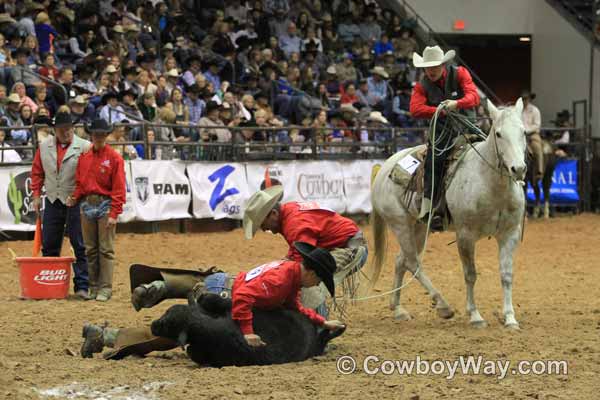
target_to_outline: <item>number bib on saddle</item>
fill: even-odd
[[[245,281],[247,282],[255,278],[265,272],[271,269],[277,268],[284,262],[281,260],[277,261],[276,261],[259,266],[253,269],[246,274]]]

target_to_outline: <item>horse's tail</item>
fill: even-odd
[[[369,289],[371,290],[377,282],[380,276],[382,267],[385,260],[386,241],[387,225],[384,218],[376,210],[374,197],[374,185],[376,176],[382,167],[379,165],[375,165],[372,170],[371,177],[371,194],[373,207],[370,219],[370,223],[372,228],[374,245],[373,266],[373,273],[372,275]]]

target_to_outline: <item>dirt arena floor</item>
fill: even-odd
[[[600,399],[600,263],[600,215],[582,215],[527,223],[525,239],[515,259],[514,305],[522,330],[517,332],[505,330],[499,320],[502,304],[495,241],[482,240],[477,247],[478,277],[476,292],[479,308],[490,327],[480,330],[469,327],[465,314],[465,285],[455,245],[447,245],[454,237],[453,233],[436,234],[431,237],[425,257],[426,271],[457,312],[452,320],[439,320],[421,286],[413,281],[402,294],[403,303],[415,319],[407,322],[393,322],[387,297],[361,303],[351,309],[347,332],[333,342],[328,354],[301,363],[276,366],[214,369],[199,368],[179,350],[119,361],[80,358],[81,328],[85,321],[100,323],[107,319],[113,327],[138,326],[148,324],[163,313],[174,301],[135,313],[129,302],[128,266],[133,262],[176,267],[219,266],[233,273],[285,255],[286,245],[282,238],[260,233],[255,241],[245,242],[241,230],[225,233],[197,234],[119,234],[114,298],[108,303],[84,302],[73,299],[54,301],[20,301],[17,269],[13,267],[7,246],[24,256],[30,252],[31,242],[0,243],[0,398],[13,399],[302,399],[306,398],[343,399]],[[446,379],[447,375],[401,375],[397,373],[369,375],[362,369],[363,361],[370,354],[382,360],[456,360],[463,356],[483,356],[483,360],[511,360],[511,369],[520,360],[567,360],[568,376],[511,375],[501,380],[491,372],[478,375],[457,373],[453,379]],[[381,292],[391,289],[392,257],[399,248],[394,243],[389,246],[386,268],[377,289]],[[348,354],[357,360],[358,367],[355,373],[345,376],[336,370],[336,359]],[[368,369],[376,367],[378,363],[370,362]]]

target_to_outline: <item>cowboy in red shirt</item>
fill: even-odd
[[[471,117],[475,116],[475,108],[480,101],[476,86],[473,83],[470,73],[463,66],[445,65],[455,57],[454,49],[444,53],[439,46],[425,48],[422,57],[415,52],[413,56],[413,62],[416,68],[424,68],[425,73],[421,81],[415,84],[410,103],[410,113],[414,118],[427,119],[432,118],[438,106],[443,102],[446,106],[446,110],[459,112]],[[424,194],[419,217],[427,221],[427,215],[432,207],[436,207],[439,201],[446,158],[451,150],[451,144],[460,130],[452,126],[443,136],[442,131],[446,128],[445,114],[437,121],[435,147],[442,150],[436,153],[434,159],[434,166],[435,178],[432,174],[432,159],[433,147],[430,141],[425,162]],[[436,184],[432,188],[432,183]]]
[[[232,317],[238,324],[248,344],[252,346],[258,346],[265,345],[258,335],[254,334],[252,320],[252,308],[268,309],[279,307],[294,309],[305,315],[315,324],[330,330],[342,328],[343,324],[338,320],[327,321],[313,310],[303,307],[300,301],[300,288],[313,287],[323,282],[330,294],[334,297],[335,289],[333,274],[336,269],[335,261],[329,252],[307,243],[296,242],[293,247],[301,255],[302,261],[277,261],[260,266],[246,273],[242,272],[236,277],[232,287]]]
[[[124,164],[123,158],[114,150],[106,144],[106,138],[113,129],[104,119],[96,119],[84,128],[91,136],[93,147],[79,158],[76,173],[76,186],[74,191],[67,201],[67,205],[73,205],[81,202],[82,217],[81,222],[88,262],[90,286],[88,296],[98,301],[108,301],[112,295],[112,288],[114,261],[114,242],[116,234],[117,216],[121,214],[126,194]]]
[[[305,308],[299,301],[300,288],[314,287],[322,282],[333,297],[335,290],[335,285],[333,275],[336,268],[335,260],[328,251],[303,242],[296,242],[294,246],[302,261],[280,260],[259,266],[246,273],[241,271],[233,281],[226,273],[216,273],[211,275],[212,282],[206,278],[202,292],[219,294],[224,297],[232,296],[232,319],[237,322],[243,335],[249,345],[254,347],[268,345],[253,331],[253,309],[273,309],[282,307],[300,312],[316,325],[332,331],[343,328],[344,324],[337,320],[327,321],[313,310]],[[116,349],[104,355],[105,359],[120,359],[130,354],[144,355],[152,351],[163,351],[175,348],[179,345],[170,339],[153,336],[149,327],[117,329],[86,324],[83,331],[84,342],[81,349],[81,355],[86,359],[103,350],[105,345]]]
[[[316,246],[330,250],[332,255],[336,261],[337,269],[335,275],[336,282],[341,282],[350,275],[360,270],[367,260],[368,248],[362,232],[353,221],[338,214],[332,210],[321,207],[315,202],[291,202],[279,204],[283,197],[283,186],[276,185],[255,193],[249,200],[244,214],[243,225],[246,238],[251,239],[259,229],[277,234],[281,234],[290,246],[286,258],[299,261],[301,257],[292,244],[298,241],[306,242]],[[303,291],[302,303],[308,307],[315,308],[324,305],[325,295],[325,288],[321,287]],[[325,314],[326,310],[322,306],[318,312]]]

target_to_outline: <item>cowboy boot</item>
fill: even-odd
[[[94,353],[99,353],[103,351],[104,346],[113,347],[119,330],[114,328],[108,328],[106,324],[102,326],[90,324],[85,324],[83,328],[82,335],[84,339],[80,352],[83,358],[92,358]]]

